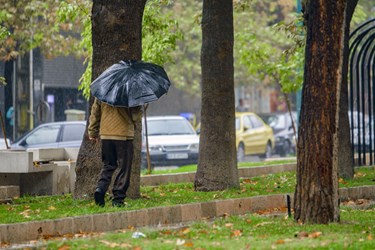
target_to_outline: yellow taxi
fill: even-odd
[[[250,112],[236,112],[235,117],[236,134],[236,138],[237,156],[238,162],[244,161],[245,155],[257,155],[261,157],[267,158],[271,157],[275,145],[273,132],[272,128],[263,121],[257,114]]]

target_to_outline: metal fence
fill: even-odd
[[[370,165],[374,164],[375,140],[374,122],[375,122],[375,62],[375,19],[370,19],[361,25],[352,32],[350,36],[349,72],[349,115],[351,143],[355,158],[357,158],[356,165]]]

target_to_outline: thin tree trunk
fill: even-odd
[[[142,18],[146,0],[133,1],[129,0],[124,1],[116,0],[106,1],[94,0],[92,10],[92,31],[93,59],[92,78],[93,80],[101,74],[105,69],[121,60],[131,59],[140,60],[142,53],[142,45],[141,41],[142,37]],[[100,145],[89,140],[86,132],[78,155],[76,171],[76,179],[74,195],[75,198],[92,198],[95,188],[102,166]],[[140,175],[141,153],[141,121],[136,126],[134,145],[134,157],[131,176],[131,181],[127,196],[133,198],[138,198],[140,195]],[[93,97],[91,97],[89,103],[89,111],[93,102]]]
[[[354,175],[354,169],[353,154],[350,141],[350,127],[348,113],[348,70],[349,48],[350,24],[354,11],[359,0],[348,0],[346,11],[345,28],[344,51],[343,71],[342,82],[342,86],[340,94],[340,107],[338,139],[339,139],[339,156],[338,160],[339,170],[339,177],[346,179],[352,179]]]
[[[198,167],[195,179],[195,190],[202,191],[221,190],[233,187],[239,187],[238,173],[236,163],[235,132],[235,116],[234,86],[233,49],[234,38],[233,33],[233,5],[232,1],[224,0],[204,0],[203,5],[202,28],[202,38],[203,36],[201,55],[202,77],[202,95],[201,124],[200,145]]]
[[[295,220],[305,223],[326,223],[339,221],[338,172],[338,123],[340,95],[342,80],[346,0],[337,0],[315,1],[307,1],[305,17],[307,28],[307,35],[305,59],[304,82],[302,95],[301,122],[299,129],[297,171],[297,182],[295,194],[294,215]]]

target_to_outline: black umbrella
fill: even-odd
[[[118,63],[113,65],[103,72],[98,78],[93,81],[90,88],[91,94],[100,100],[110,105],[116,106],[131,107],[140,106],[157,100],[168,91],[171,84],[169,79],[164,69],[160,66],[150,63],[140,61],[129,60],[125,61],[121,61]]]
[[[141,106],[157,100],[163,95],[166,94],[171,84],[169,79],[164,69],[160,66],[142,61],[128,60],[114,64],[103,72],[98,78],[94,80],[90,87],[91,93],[93,96],[106,103],[113,106],[132,107]],[[151,173],[151,168],[148,143],[146,107],[144,107],[145,126],[148,172]]]

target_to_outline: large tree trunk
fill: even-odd
[[[297,171],[297,182],[295,194],[294,218],[303,223],[326,223],[339,221],[338,172],[338,123],[340,95],[342,80],[346,0],[335,0],[317,1],[309,0],[306,7],[305,18],[307,26],[307,36],[305,56],[304,83],[302,95],[301,122],[299,129]]]
[[[342,87],[340,93],[340,103],[339,126],[338,134],[339,146],[339,154],[338,162],[339,168],[339,177],[346,179],[353,179],[354,173],[353,154],[350,141],[350,127],[348,113],[348,70],[349,48],[350,27],[350,23],[355,9],[358,2],[358,0],[348,0],[346,11],[345,26],[344,51],[343,71],[342,82]]]
[[[202,94],[201,125],[200,144],[198,168],[195,178],[195,190],[202,191],[221,190],[233,187],[239,187],[238,173],[236,163],[235,132],[235,116],[234,88],[233,47],[234,40],[233,31],[233,10],[232,1],[224,0],[204,0],[203,5],[202,28],[202,35],[203,39],[202,44],[201,64],[202,68]]]
[[[125,1],[117,0],[106,1],[94,0],[92,10],[92,33],[93,55],[92,78],[93,80],[99,76],[105,69],[121,60],[131,59],[140,60],[142,53],[142,18],[146,0],[140,0],[136,1],[128,0]],[[86,132],[78,155],[76,171],[76,180],[74,194],[74,198],[92,198],[102,166],[100,144],[96,144],[88,139]],[[131,181],[127,196],[132,198],[136,198],[140,196],[140,180],[141,146],[141,123],[137,123],[136,127],[134,143],[134,159],[132,167]],[[93,102],[93,96],[90,99],[89,111]]]

